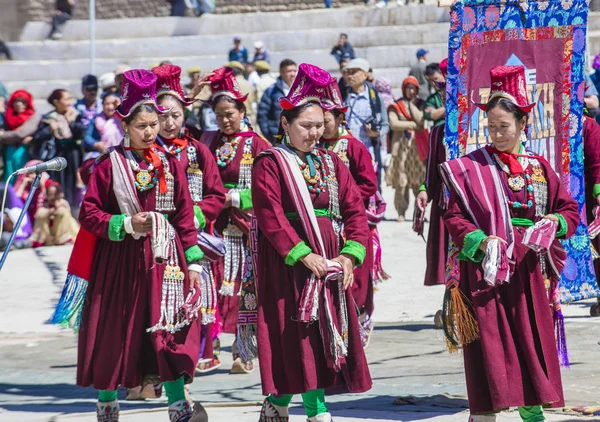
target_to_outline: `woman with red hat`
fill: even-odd
[[[495,413],[510,407],[518,407],[521,418],[527,422],[544,421],[543,407],[564,407],[564,401],[559,360],[568,365],[563,322],[558,291],[558,281],[567,256],[558,239],[570,238],[579,224],[578,204],[571,197],[550,165],[545,159],[524,149],[529,113],[536,104],[529,101],[523,66],[499,66],[491,69],[491,93],[486,103],[476,105],[487,113],[487,128],[492,144],[441,165],[442,177],[450,195],[444,221],[453,240],[460,249],[457,256],[451,258],[455,264],[451,274],[460,281],[450,285],[445,298],[447,315],[445,327],[450,347],[461,345],[463,349],[471,422],[496,421]]]
[[[325,129],[323,110],[335,108],[326,94],[332,77],[325,71],[312,65],[300,64],[296,78],[287,96],[280,99],[282,109],[279,134],[283,140],[281,144],[264,152],[256,159],[252,183],[255,219],[252,230],[253,266],[256,271],[258,318],[258,348],[263,393],[268,396],[264,402],[260,417],[260,422],[284,422],[289,420],[288,406],[294,394],[301,394],[309,422],[331,422],[332,418],[325,403],[325,389],[336,391],[364,392],[370,389],[372,384],[360,336],[359,323],[351,287],[354,280],[354,267],[364,262],[369,231],[362,198],[349,170],[335,153],[316,147]]]
[[[244,105],[247,95],[241,92],[231,68],[224,67],[214,71],[210,78],[211,96],[209,102],[215,113],[220,130],[203,133],[201,142],[207,145],[217,163],[222,181],[227,192],[224,209],[217,220],[215,226],[216,231],[223,236],[226,247],[226,255],[217,262],[216,274],[219,282],[219,309],[222,327],[225,333],[237,334],[238,320],[238,310],[240,306],[240,292],[247,254],[248,235],[253,204],[251,191],[252,173],[254,158],[269,146],[268,142],[253,131],[246,118],[246,109]],[[244,360],[240,357],[237,340],[233,346],[234,363],[230,373],[249,373],[255,368],[252,360]]]
[[[185,124],[186,107],[194,103],[194,99],[186,98],[181,83],[181,68],[174,65],[162,65],[151,70],[157,77],[157,103],[168,111],[158,117],[161,125],[157,142],[180,162],[185,170],[189,188],[189,193],[194,204],[194,222],[199,232],[199,236],[211,236],[207,233],[212,231],[212,226],[223,209],[225,201],[225,193],[217,165],[210,150],[203,144],[194,138],[190,130]],[[202,287],[202,291],[207,293],[204,298],[202,321],[203,325],[203,348],[200,352],[200,359],[197,366],[197,372],[203,373],[216,369],[221,363],[213,352],[213,325],[216,313],[216,281],[211,263],[206,259],[201,263],[209,276],[206,281],[211,282]]]
[[[360,195],[366,209],[372,208],[377,199],[378,191],[377,177],[375,171],[372,158],[368,150],[363,143],[352,136],[345,125],[345,117],[348,107],[343,105],[340,89],[336,79],[332,77],[330,83],[326,101],[333,105],[332,109],[324,110],[324,131],[319,146],[329,151],[334,151],[348,168],[359,190]],[[373,222],[368,244],[366,248],[366,255],[363,265],[357,267],[354,271],[353,297],[360,313],[360,318],[363,329],[363,346],[368,345],[373,328],[371,317],[374,310],[374,274],[378,273],[374,267],[374,261],[373,234],[378,238],[376,223]],[[373,214],[367,214],[368,217]]]
[[[201,295],[199,291],[202,270],[199,263],[203,255],[197,244],[197,234],[194,226],[193,207],[186,179],[175,157],[162,151],[154,142],[160,129],[159,116],[167,110],[156,103],[156,76],[147,70],[133,70],[124,73],[123,100],[116,111],[125,132],[123,143],[99,157],[96,161],[81,208],[80,217],[82,228],[76,242],[69,266],[68,284],[72,282],[88,284],[79,334],[77,376],[77,384],[84,387],[92,386],[100,391],[97,407],[98,421],[115,422],[119,420],[118,387],[134,388],[140,385],[163,383],[169,403],[168,413],[171,422],[191,422],[199,419],[192,404],[185,399],[184,384],[193,381],[200,343],[200,319]],[[60,318],[60,302],[54,317]]]

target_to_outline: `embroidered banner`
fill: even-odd
[[[526,69],[527,95],[536,105],[529,116],[527,147],[549,161],[573,197],[578,201],[582,223],[573,237],[564,243],[569,258],[561,279],[561,301],[570,302],[600,296],[593,269],[589,240],[585,223],[585,202],[582,130],[583,99],[585,87],[584,70],[587,14],[588,9],[586,0],[558,0],[538,1],[465,0],[454,3],[451,10],[447,88],[447,112],[445,145],[449,159],[461,156],[488,143],[487,118],[473,103],[487,101],[490,91],[489,68],[502,65],[523,65]]]

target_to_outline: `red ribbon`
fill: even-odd
[[[162,195],[168,192],[165,174],[165,170],[161,159],[159,155],[156,150],[160,148],[158,145],[154,144],[148,148],[138,148],[126,147],[125,150],[143,151],[144,158],[148,163],[152,164],[158,173],[159,185],[159,191]]]

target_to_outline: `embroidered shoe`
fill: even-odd
[[[170,422],[208,422],[208,416],[205,410],[201,404],[197,402],[192,402],[185,400],[180,400],[169,406],[168,411]]]
[[[260,414],[259,422],[289,422],[289,415],[288,408],[279,406],[273,404],[266,398],[263,403],[263,405]]]
[[[469,422],[496,422],[496,415],[470,415],[469,420]]]
[[[333,422],[332,417],[333,416],[329,413],[327,412],[318,415],[314,417],[310,418],[307,419],[307,422]]]
[[[119,406],[118,399],[110,402],[100,402],[98,401],[96,406],[97,420],[99,422],[119,422]]]

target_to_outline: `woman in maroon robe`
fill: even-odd
[[[192,104],[195,100],[186,98],[180,81],[181,67],[173,65],[164,65],[151,70],[157,77],[157,99],[159,104],[168,110],[159,117],[161,128],[157,141],[166,151],[174,156],[181,164],[187,175],[190,196],[194,205],[194,222],[197,229],[201,232],[207,230],[211,232],[214,223],[222,211],[225,203],[225,190],[222,183],[217,165],[210,150],[192,136],[191,132],[185,125],[185,112],[184,108]],[[218,357],[214,355],[213,346],[213,326],[217,304],[209,300],[214,296],[210,293],[203,318],[201,357],[197,366],[197,372],[204,373],[218,368],[220,364]],[[214,291],[217,282],[208,259],[201,262],[211,277],[211,285],[202,291]]]
[[[558,352],[555,335],[555,323],[559,326],[558,282],[566,257],[558,239],[572,236],[579,223],[578,207],[546,160],[525,151],[521,144],[527,122],[527,113],[535,106],[527,101],[523,66],[504,66],[491,69],[491,85],[493,89],[488,103],[479,105],[487,113],[488,129],[493,145],[441,165],[442,176],[451,194],[444,220],[450,234],[460,249],[458,257],[460,265],[453,271],[460,281],[457,287],[472,304],[472,321],[456,330],[473,336],[459,339],[464,348],[464,361],[471,417],[470,421],[495,421],[495,413],[510,407],[518,407],[522,419],[527,422],[544,421],[543,407],[564,407],[564,402]],[[468,315],[463,315],[456,325],[469,320]]]
[[[341,95],[338,84],[335,78],[331,78],[331,85],[329,91],[330,100],[336,107],[324,112],[324,120],[325,128],[319,146],[335,153],[349,169],[356,184],[365,209],[369,207],[371,199],[378,191],[377,177],[375,172],[371,155],[363,143],[352,136],[344,126],[345,114],[348,108],[341,103]],[[374,281],[372,276],[374,260],[372,233],[370,231],[366,248],[366,256],[363,264],[354,270],[353,296],[361,316],[360,320],[364,330],[363,345],[367,347],[373,327],[371,318],[374,310]]]
[[[240,292],[243,272],[246,259],[250,218],[253,204],[251,192],[251,174],[254,158],[269,146],[268,142],[255,133],[245,120],[245,102],[247,95],[241,94],[231,68],[221,68],[214,71],[210,79],[212,94],[210,103],[215,113],[220,130],[215,132],[203,132],[201,143],[207,145],[217,163],[222,181],[227,192],[224,208],[217,220],[215,226],[216,231],[224,237],[227,250],[226,256],[215,264],[215,273],[218,280],[219,298],[219,312],[224,333],[237,334],[238,312],[240,305]],[[249,373],[255,368],[252,361],[242,361],[238,351],[236,341],[233,346],[234,363],[230,373]]]
[[[98,421],[118,422],[117,388],[121,386],[129,388],[163,382],[169,402],[169,417],[172,422],[189,422],[197,420],[192,407],[185,397],[184,384],[192,382],[198,355],[200,335],[200,322],[197,318],[198,285],[200,278],[199,262],[203,255],[197,244],[196,230],[193,223],[193,209],[185,175],[174,157],[160,152],[154,142],[159,130],[159,113],[165,110],[155,103],[156,76],[145,70],[131,70],[124,74],[124,100],[118,111],[126,135],[122,145],[111,149],[97,160],[81,207],[80,220],[83,229],[96,237],[86,298],[84,306],[78,346],[77,385],[85,387],[92,386],[101,391],[97,407]]]
[[[371,380],[360,337],[358,316],[353,307],[352,285],[354,266],[363,263],[369,232],[363,202],[350,172],[336,154],[315,147],[324,130],[323,93],[331,77],[327,72],[310,65],[301,64],[289,96],[280,100],[283,108],[280,132],[284,143],[258,156],[253,173],[254,214],[257,227],[253,226],[253,245],[256,270],[258,305],[258,349],[263,393],[268,396],[263,405],[260,422],[283,422],[288,420],[288,406],[294,393],[302,395],[309,422],[331,422],[324,398],[324,389],[341,389],[352,392],[364,392],[371,388]],[[341,236],[342,223],[346,239],[344,243]]]

